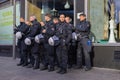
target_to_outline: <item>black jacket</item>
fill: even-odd
[[[30,31],[28,35],[26,36],[29,37],[33,38],[40,33],[41,29],[39,22],[36,21],[38,20],[34,20],[32,23],[32,26],[30,27]]]
[[[82,37],[88,37],[90,32],[90,28],[91,26],[89,21],[83,20],[85,21],[80,21],[79,23],[76,27],[76,33],[80,35]]]
[[[55,28],[52,21],[50,20],[51,21],[47,21],[45,24],[46,33],[44,33],[45,39],[47,43],[49,41],[47,40],[55,34]]]
[[[24,23],[25,22],[20,22],[20,25],[14,30],[15,34],[17,32],[21,32],[23,37],[21,38],[24,39],[25,38],[29,30],[29,26]]]
[[[56,36],[58,36],[60,40],[65,40],[65,42],[67,45],[70,41],[72,37],[72,30],[71,26],[70,26],[65,22],[60,22],[56,28]]]

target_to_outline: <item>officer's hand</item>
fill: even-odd
[[[42,32],[42,33],[46,33],[46,32],[45,28]]]
[[[63,45],[64,46],[69,44],[69,42],[63,39],[62,43]]]
[[[63,38],[62,43],[62,45],[65,46],[66,44],[66,42]]]
[[[14,33],[15,35],[18,31],[15,27],[14,29]]]

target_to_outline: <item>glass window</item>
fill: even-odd
[[[31,4],[36,6],[38,9],[36,10],[40,9],[40,13],[38,12],[40,16],[38,17],[42,17],[40,18],[43,20],[45,19],[43,18],[46,13],[51,13],[52,15],[56,17],[60,15],[59,14],[63,13],[68,16],[70,16],[73,20],[73,0],[28,0]],[[31,13],[33,13],[29,11],[28,12],[28,16],[30,12]],[[29,7],[28,8],[29,10]],[[34,13],[34,10],[33,12]]]

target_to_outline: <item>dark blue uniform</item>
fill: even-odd
[[[76,60],[76,41],[72,39],[71,39],[69,44],[68,47],[68,68],[71,68],[74,64],[75,66]],[[71,32],[74,32],[74,27],[71,23],[67,23],[70,28],[71,28]]]
[[[60,69],[61,70],[57,72],[59,73],[66,73],[67,69],[68,55],[68,46],[71,39],[71,33],[72,35],[71,29],[67,23],[65,22],[60,22],[58,27],[56,27],[56,36],[58,36],[60,40],[60,44],[56,47],[56,52],[59,64]]]
[[[19,38],[17,43],[18,51],[18,52],[20,56],[20,65],[23,64],[24,66],[27,65],[27,52],[26,54],[27,47],[24,42],[24,41],[29,30],[29,28],[24,22],[20,22],[20,25],[15,29],[15,33],[19,31],[20,32],[22,33],[22,38],[20,40]]]
[[[59,66],[59,64],[56,52],[57,46],[54,46],[55,59],[55,64],[58,68]],[[54,23],[55,31],[56,33],[56,29],[59,27],[59,23]]]
[[[89,37],[90,29],[90,22],[85,20],[83,21],[79,21],[81,22],[77,25],[76,30],[77,35],[78,33],[78,42],[77,55],[77,64],[78,68],[81,68],[82,66],[82,58],[83,60],[82,53],[82,47],[83,49],[83,50],[85,58],[85,65],[87,69],[91,69],[91,65],[90,54],[89,54],[91,50],[91,45],[92,47],[91,42],[91,40],[90,42],[88,35]]]
[[[54,35],[55,33],[55,28],[52,21],[50,20],[51,21],[46,21],[45,25],[46,33],[44,33],[45,39],[44,46],[45,50],[44,59],[44,64],[43,62],[44,66],[43,70],[48,68],[48,64],[49,65],[49,69],[47,70],[52,71],[54,70],[54,46],[50,46],[48,42],[48,39]]]
[[[30,33],[26,36],[32,38],[31,50],[30,48],[31,52],[32,56],[31,55],[31,60],[30,65],[31,63],[33,67],[34,65],[34,69],[35,69],[39,68],[40,56],[40,52],[39,51],[40,45],[34,41],[35,36],[39,34],[41,30],[41,28],[39,22],[36,21],[38,20],[34,20],[33,22],[32,20],[32,26],[30,28]]]

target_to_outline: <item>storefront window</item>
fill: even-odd
[[[115,21],[117,29],[117,38],[119,41],[120,37],[120,0],[115,0]]]
[[[9,2],[2,2],[1,5],[3,6],[0,6],[0,45],[13,45],[13,12],[14,12],[13,8],[13,4],[8,0],[7,1]],[[20,24],[19,23],[20,13],[20,4],[21,3],[17,2],[16,7],[16,25]]]
[[[73,0],[28,0],[29,5],[28,6],[28,17],[32,14],[34,14],[41,19],[38,19],[39,21],[44,20],[44,15],[47,13],[51,13],[53,16],[58,17],[59,15],[59,14],[63,13],[68,16],[70,16],[73,20]],[[31,8],[30,9],[31,6],[35,6]],[[33,8],[35,9],[32,9]],[[40,16],[37,16],[38,15]]]

